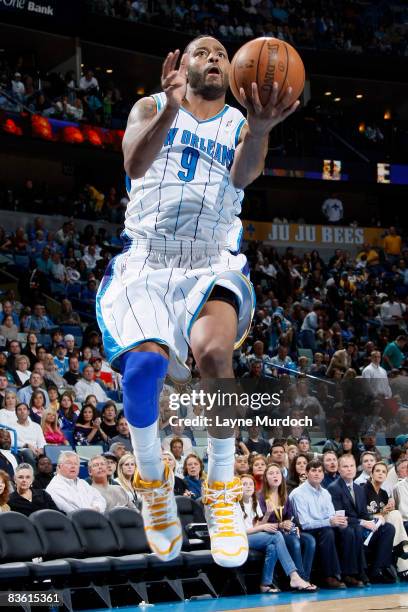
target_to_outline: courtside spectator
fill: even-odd
[[[51,461],[46,455],[42,455],[38,457],[37,464],[37,472],[32,485],[32,489],[45,489],[51,481],[53,477],[53,466]]]
[[[322,487],[327,489],[329,485],[333,482],[339,477],[338,468],[338,459],[336,453],[332,451],[327,451],[323,453],[323,464],[325,476],[321,484]]]
[[[270,452],[270,462],[277,464],[281,468],[283,476],[286,480],[288,473],[286,465],[286,458],[285,447],[283,443],[276,441],[272,446]]]
[[[347,571],[348,569],[346,565],[341,566],[336,547],[336,528],[343,529],[347,528],[347,517],[336,515],[331,496],[328,491],[321,486],[324,476],[323,464],[317,460],[313,460],[307,464],[307,480],[290,493],[290,499],[298,522],[303,532],[308,533],[313,536],[316,541],[316,553],[319,559],[319,565],[324,584],[331,589],[344,588],[345,583],[340,580],[342,570]]]
[[[140,501],[134,483],[134,479],[136,468],[136,462],[133,454],[125,452],[118,462],[117,475],[115,482],[123,489],[134,508],[140,508]]]
[[[14,375],[15,382],[18,387],[23,386],[29,379],[31,374],[30,367],[30,361],[27,355],[19,355],[15,360],[16,369]]]
[[[246,455],[239,455],[235,457],[234,468],[234,474],[238,476],[241,476],[249,473],[249,469],[248,456]]]
[[[65,451],[60,453],[58,459],[57,472],[46,489],[47,493],[51,496],[59,510],[63,511],[67,514],[79,509],[92,509],[100,512],[104,512],[106,508],[106,501],[98,491],[83,480],[79,478],[80,460],[77,454],[71,451]]]
[[[101,455],[96,456],[91,458],[88,463],[88,469],[91,480],[91,486],[97,489],[104,498],[106,502],[106,511],[108,512],[116,507],[125,507],[134,508],[124,490],[119,486],[109,484],[107,461],[105,457]]]
[[[359,476],[354,480],[355,484],[360,485],[365,485],[365,483],[371,479],[372,469],[377,460],[375,453],[370,451],[366,451],[361,454],[360,458],[361,466],[361,472]]]
[[[390,568],[393,562],[393,556],[392,552],[395,529],[391,524],[372,521],[367,511],[365,493],[362,488],[354,483],[356,468],[354,457],[348,456],[342,456],[339,460],[339,478],[329,486],[328,491],[332,497],[334,508],[338,511],[344,511],[347,519],[347,529],[339,531],[341,538],[341,555],[348,560],[349,567],[354,570],[349,573],[356,575],[359,582],[364,566],[362,552],[361,553],[363,543],[370,533],[372,534],[368,544],[366,545],[372,560],[370,568],[370,581],[374,583],[395,583],[395,578]],[[351,530],[354,535],[350,543],[348,534]]]
[[[59,510],[51,497],[44,489],[32,488],[34,477],[33,467],[27,463],[22,463],[15,469],[15,480],[16,490],[10,495],[9,502],[10,510],[29,516],[36,511],[47,509],[54,510]]]
[[[292,459],[289,464],[288,475],[286,480],[287,490],[290,495],[291,491],[307,480],[306,468],[309,461],[309,457],[306,454],[300,453],[295,455]]]
[[[69,445],[69,443],[65,437],[63,433],[59,427],[58,423],[57,412],[50,408],[44,411],[41,420],[41,426],[44,436],[47,445]]]
[[[183,473],[184,477],[184,483],[186,486],[186,490],[190,492],[192,498],[196,500],[200,499],[202,494],[201,490],[202,486],[204,471],[204,466],[200,457],[193,453],[186,455],[184,463]]]

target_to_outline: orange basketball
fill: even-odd
[[[296,50],[289,44],[279,39],[266,37],[260,37],[245,44],[237,51],[232,60],[230,74],[230,88],[237,101],[242,105],[242,101],[239,90],[242,86],[247,96],[251,96],[251,82],[257,82],[261,103],[266,104],[271,93],[274,81],[278,82],[279,88],[278,100],[282,99],[288,87],[292,87],[292,92],[288,106],[297,100],[304,89],[305,77],[305,70],[302,60]]]

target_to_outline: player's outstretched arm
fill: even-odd
[[[124,165],[127,175],[132,179],[142,178],[155,159],[164,143],[167,133],[176,116],[184,98],[186,90],[186,72],[187,54],[182,57],[179,69],[175,69],[180,54],[178,50],[173,53],[169,53],[163,64],[161,82],[163,90],[166,95],[167,101],[162,111],[158,113],[154,99],[150,97],[139,100],[134,106],[130,114],[122,145],[124,157]]]
[[[291,91],[289,87],[282,100],[278,103],[278,84],[274,83],[268,102],[263,106],[260,101],[257,84],[252,82],[251,96],[246,95],[244,89],[240,88],[240,93],[247,112],[247,127],[243,130],[240,142],[237,147],[231,171],[231,179],[234,187],[242,189],[254,181],[263,171],[268,148],[268,138],[271,130],[295,111],[299,105],[298,100],[288,108]]]

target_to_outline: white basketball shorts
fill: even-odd
[[[189,380],[190,372],[186,364],[191,329],[215,285],[219,285],[233,292],[237,298],[239,306],[238,328],[235,349],[241,345],[249,332],[255,305],[255,295],[249,279],[249,270],[246,258],[243,254],[234,255],[215,244],[203,244],[165,240],[165,247],[161,239],[141,239],[130,242],[123,252],[111,260],[98,291],[96,303],[97,320],[102,332],[106,355],[113,368],[120,370],[119,356],[144,342],[152,341],[168,347],[169,353],[168,375],[175,381],[182,382]]]

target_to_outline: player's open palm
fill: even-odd
[[[240,93],[244,105],[247,111],[247,120],[250,133],[258,137],[266,136],[277,124],[281,122],[294,112],[299,107],[299,100],[290,105],[290,101],[292,89],[289,87],[280,101],[278,99],[279,92],[277,83],[274,83],[271,93],[268,100],[265,105],[261,104],[257,83],[252,83],[251,90],[251,95],[247,95],[242,87]]]
[[[162,88],[167,98],[167,105],[174,108],[179,108],[181,105],[186,94],[187,84],[187,75],[188,55],[184,54],[181,59],[179,68],[175,69],[180,55],[180,51],[176,50],[175,52],[170,52],[163,63],[161,82]]]

